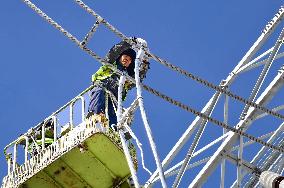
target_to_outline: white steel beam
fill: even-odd
[[[227,132],[225,135],[223,135],[215,140],[211,142],[207,145],[195,152],[192,157],[196,157],[197,156],[211,147],[225,138],[228,134]],[[169,177],[174,175],[178,173],[178,168],[182,165],[183,161],[181,161],[169,169],[165,172],[165,177]],[[206,162],[210,159],[210,156],[199,161],[188,165],[189,166],[185,169],[188,170],[198,166]],[[257,138],[261,139],[265,139],[272,135],[274,133],[272,132],[268,133]],[[244,143],[243,147],[247,147],[248,146],[255,143],[255,142],[251,140]],[[232,152],[238,149],[240,147],[238,146],[234,146],[230,152]],[[153,181],[152,183],[154,183],[160,179],[157,176]],[[283,161],[284,163],[284,160]]]
[[[284,168],[284,157],[282,153],[281,157],[282,155],[282,158],[280,162],[279,161],[279,165],[278,168],[277,173],[282,174],[283,174]]]
[[[238,137],[238,135],[237,134],[233,132],[229,132],[230,134],[217,150],[211,158],[199,173],[193,181],[189,186],[190,187],[196,187],[201,186],[210,174],[214,171],[216,167],[219,162],[222,153],[230,150],[230,149],[235,142]],[[264,106],[269,102],[279,89],[283,86],[284,82],[283,75],[284,77],[284,70],[283,72],[284,67],[281,67],[281,68],[278,74],[265,90],[259,98],[257,99],[256,104],[263,106]],[[257,110],[253,107],[250,107],[246,116],[246,117],[239,122],[236,127],[238,129],[246,130],[252,122],[252,120],[256,114]]]
[[[174,188],[178,187],[184,174],[189,163],[193,156],[193,154],[197,146],[202,135],[204,131],[205,127],[206,124],[199,126],[199,128],[195,136],[192,144],[189,149],[182,165],[176,178],[172,187]]]
[[[282,169],[280,167],[282,166],[282,162],[283,158],[282,154],[280,154],[273,164],[271,166],[269,169],[271,171],[277,172],[281,170],[278,169]]]
[[[241,73],[243,73],[255,68],[256,68],[267,63],[268,59],[268,58],[258,62],[256,61],[255,61],[257,58],[254,60],[252,61],[246,65],[241,68],[238,72],[238,74]],[[280,52],[282,53],[278,53],[275,57],[275,60],[279,59],[283,57],[284,57],[284,52]],[[268,50],[269,52],[271,51],[269,50]]]
[[[282,44],[282,42],[284,35],[284,28],[283,28],[279,36],[271,53],[270,54],[267,62],[263,68],[263,69],[260,75],[257,80],[256,84],[255,84],[253,89],[248,100],[250,101],[254,101],[268,73],[275,58],[275,57],[279,50]],[[241,115],[242,119],[244,117],[249,107],[250,106],[246,104]]]
[[[255,54],[262,46],[270,35],[275,29],[276,27],[280,22],[283,18],[284,14],[284,7],[281,7],[277,13],[274,16],[271,21],[267,24],[265,28],[262,32],[260,36],[257,40],[245,55],[234,69],[230,75],[229,75],[225,81],[225,84],[228,83],[232,82],[234,79],[236,74],[238,74],[239,69],[240,69],[250,61]]]
[[[221,173],[220,188],[224,188],[225,182],[225,166],[226,162],[225,159],[222,159],[221,166]],[[229,96],[225,95],[224,111],[224,123],[227,124],[228,124],[228,117],[229,101]],[[223,129],[223,134],[224,136],[227,132],[227,131],[224,127]]]
[[[179,171],[179,169],[177,169],[182,163],[184,161],[182,161],[180,162],[171,168],[166,171],[165,172],[165,177],[170,177],[177,174]],[[191,169],[192,168],[196,167],[207,162],[210,158],[211,157],[207,157],[207,158],[202,159],[198,161],[188,165],[186,169],[187,170]],[[157,178],[154,178],[153,183],[157,182],[159,179],[159,177],[155,177]]]
[[[239,136],[240,145],[239,146],[238,154],[237,169],[237,187],[241,187],[242,177],[242,164],[243,158],[242,160],[243,150],[243,136]]]
[[[238,70],[238,73],[245,71],[246,71],[246,69],[255,64],[259,63],[259,60],[264,57],[271,53],[273,51],[274,47],[272,47],[266,51],[255,58],[247,64]],[[266,61],[268,60],[267,58]]]
[[[272,170],[274,166],[276,166],[279,161],[277,160],[280,156],[281,158],[281,153],[274,151],[270,151],[272,152],[266,151],[268,152],[268,156],[266,156],[266,158],[262,163],[261,165],[258,165],[262,171],[268,170]],[[252,186],[256,184],[255,183],[259,180],[255,178],[250,178],[250,181],[248,181],[248,185]],[[282,141],[279,146],[282,147],[284,146],[284,142]]]
[[[284,109],[284,105],[279,105],[281,106],[277,106],[277,107],[272,109],[272,111],[276,112],[280,111]],[[264,117],[268,115],[265,111],[264,113],[258,115],[254,120],[257,120]]]
[[[121,141],[123,148],[124,154],[126,158],[131,174],[134,184],[135,188],[139,188],[140,187],[136,173],[130,153],[124,137],[124,134],[121,128],[122,112],[123,107],[122,104],[122,95],[123,89],[125,82],[125,77],[124,75],[120,77],[118,89],[118,101],[116,114],[117,118],[118,131]]]
[[[272,143],[278,136],[278,135],[284,131],[284,123],[282,123],[278,128],[269,139],[267,142],[268,143]],[[252,163],[257,162],[255,161],[259,160],[260,157],[263,156],[264,153],[267,148],[266,147],[262,147],[261,149],[255,156],[251,162]]]
[[[194,131],[197,126],[198,125],[203,122],[204,122],[202,118],[198,116],[195,119],[181,137],[175,145],[162,162],[163,168],[166,168],[169,164],[174,158],[184,145],[190,137]],[[219,98],[220,94],[220,92],[216,92],[210,100],[202,110],[201,112],[208,115],[209,113],[210,115],[215,106]],[[145,188],[150,187],[158,173],[158,171],[156,170],[147,182],[145,186]]]
[[[147,136],[150,143],[151,148],[152,152],[153,153],[157,168],[161,182],[163,188],[167,188],[167,184],[166,183],[162,165],[159,158],[155,142],[153,136],[147,117],[144,106],[144,103],[142,95],[142,90],[140,78],[139,73],[139,60],[143,55],[144,52],[143,52],[142,48],[140,48],[137,55],[137,59],[135,61],[135,70],[134,68],[135,75],[136,89],[138,102],[139,102],[140,111],[141,115],[145,130],[146,130]]]

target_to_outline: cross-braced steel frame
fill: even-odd
[[[177,187],[182,179],[184,173],[188,170],[205,163],[200,171],[193,180],[192,182],[188,182],[190,187],[200,187],[205,183],[210,175],[214,172],[218,165],[221,165],[220,187],[225,187],[224,183],[226,178],[225,161],[229,161],[236,165],[237,175],[236,181],[232,183],[232,187],[251,187],[259,184],[258,180],[261,173],[266,170],[270,170],[279,173],[283,173],[283,152],[275,152],[263,146],[250,162],[243,159],[244,154],[245,156],[244,148],[255,142],[244,142],[243,137],[233,132],[224,130],[224,134],[209,144],[196,151],[194,151],[200,139],[207,136],[202,134],[208,121],[205,120],[200,117],[196,117],[163,161],[163,167],[166,168],[184,146],[191,136],[195,136],[184,160],[167,170],[165,174],[166,177],[176,175],[175,181],[172,187]],[[249,101],[253,101],[262,106],[266,106],[281,88],[284,82],[283,77],[284,76],[283,67],[279,66],[279,72],[275,73],[275,77],[257,99],[256,96],[261,87],[272,64],[275,60],[283,57],[284,53],[278,53],[283,41],[283,29],[273,47],[256,57],[255,56],[259,51],[269,37],[275,30],[283,18],[284,14],[283,6],[266,26],[261,35],[226,79],[221,82],[221,86],[228,90],[238,76],[247,71],[263,66],[263,69],[259,76],[250,96]],[[234,127],[245,132],[254,122],[267,115],[266,113],[261,113],[253,107],[245,106],[239,122]],[[284,141],[283,130],[284,123],[281,123],[275,131],[259,137],[269,143],[274,143],[283,148]],[[216,105],[219,101],[222,94],[217,91],[212,97],[201,111],[209,116],[213,113]],[[222,142],[213,155],[191,164],[190,162],[194,157],[203,152],[218,142]],[[224,123],[228,122],[229,101],[229,97],[226,95],[224,105]],[[152,185],[157,180],[155,172],[148,181],[147,187]],[[284,109],[283,103],[280,102],[278,106],[272,110],[279,111]],[[249,176],[246,182],[242,181],[245,175]],[[233,151],[238,150],[238,154],[234,156]],[[233,146],[238,142],[238,146]]]

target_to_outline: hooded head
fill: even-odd
[[[122,52],[119,57],[118,60],[120,60],[121,56],[126,55],[130,57],[131,58],[131,62],[127,68],[126,66],[127,71],[130,76],[134,76],[135,61],[136,57],[136,53],[133,49],[129,48],[128,49]]]
[[[134,64],[135,62],[136,57],[136,53],[133,49],[129,48],[127,50],[123,51],[120,55],[120,56],[125,55],[127,55],[131,57],[131,61],[132,63],[130,64]]]

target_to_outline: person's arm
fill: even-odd
[[[92,75],[92,81],[93,83],[98,80],[102,80],[107,78],[112,74],[112,70],[106,65],[104,65],[100,67],[96,73]]]

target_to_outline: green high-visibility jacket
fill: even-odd
[[[96,73],[92,75],[92,82],[95,83],[97,81],[101,81],[106,79],[110,77],[114,74],[114,72],[108,65],[104,65],[99,68],[99,69]],[[130,82],[126,82],[124,86],[123,96],[123,100],[125,100],[127,92],[128,92],[128,90],[132,89],[134,85],[129,83]],[[112,64],[116,67],[117,67],[116,62],[115,62]]]
[[[110,69],[108,65],[104,65],[100,67],[98,71],[94,74],[92,76],[92,80],[93,84],[94,82],[103,80],[112,76],[113,72],[111,68]]]

